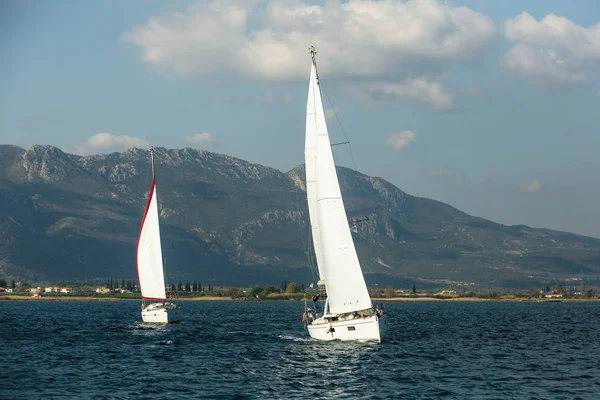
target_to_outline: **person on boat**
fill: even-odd
[[[305,323],[306,321],[311,322],[315,319],[315,317],[311,308],[307,308],[305,313],[304,313],[302,318],[302,322]]]

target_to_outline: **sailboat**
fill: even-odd
[[[376,309],[372,304],[355,248],[345,210],[335,166],[322,102],[320,85],[317,70],[315,47],[310,47],[310,53],[312,61],[307,104],[305,149],[306,191],[312,239],[319,277],[318,287],[326,292],[326,299],[321,313],[306,307],[302,320],[307,326],[310,336],[314,339],[327,341],[336,340],[380,341],[384,335],[387,321],[382,310]]]
[[[177,294],[165,291],[165,282],[159,223],[158,204],[156,188],[154,153],[153,147],[151,150],[152,180],[147,203],[139,234],[137,246],[137,272],[142,295],[142,303],[141,312],[143,322],[162,323],[178,322],[181,317],[181,307],[172,300]]]

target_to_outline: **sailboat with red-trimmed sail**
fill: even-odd
[[[157,192],[156,185],[154,155],[154,149],[151,149],[152,180],[147,203],[140,229],[137,246],[137,268],[138,278],[142,295],[142,303],[141,312],[143,322],[160,323],[166,323],[179,322],[181,318],[181,307],[174,299],[177,294],[166,291],[165,286],[164,269],[160,233]]]

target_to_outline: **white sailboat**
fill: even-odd
[[[311,337],[320,340],[355,340],[380,342],[384,335],[387,321],[383,312],[373,307],[353,242],[342,198],[329,138],[323,106],[315,56],[316,50],[311,46],[310,51],[312,61],[307,106],[305,149],[306,191],[313,243],[319,275],[319,288],[325,288],[327,296],[322,313],[307,308],[303,317]]]
[[[154,150],[151,149],[152,180],[147,203],[139,234],[137,246],[137,272],[143,300],[141,312],[143,322],[164,323],[178,322],[181,317],[181,307],[173,301],[168,301],[176,294],[165,291],[165,283],[159,223],[158,206],[156,187],[154,157]]]

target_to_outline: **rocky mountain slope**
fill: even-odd
[[[120,153],[84,157],[68,154],[55,147],[35,145],[26,150],[15,146],[0,146],[0,277],[43,281],[104,280],[109,277],[135,279],[135,245],[151,177],[149,151],[133,149]],[[558,280],[585,277],[588,283],[600,283],[600,240],[568,233],[520,226],[506,226],[468,215],[441,202],[410,196],[382,179],[368,176],[340,167],[338,173],[350,220],[366,220],[357,224],[356,245],[369,284],[383,285],[460,288],[533,288]],[[314,280],[308,261],[309,237],[303,165],[286,173],[225,155],[191,149],[168,150],[156,148],[157,180],[163,245],[169,282],[198,280],[215,285],[279,284],[283,280],[308,283]]]

